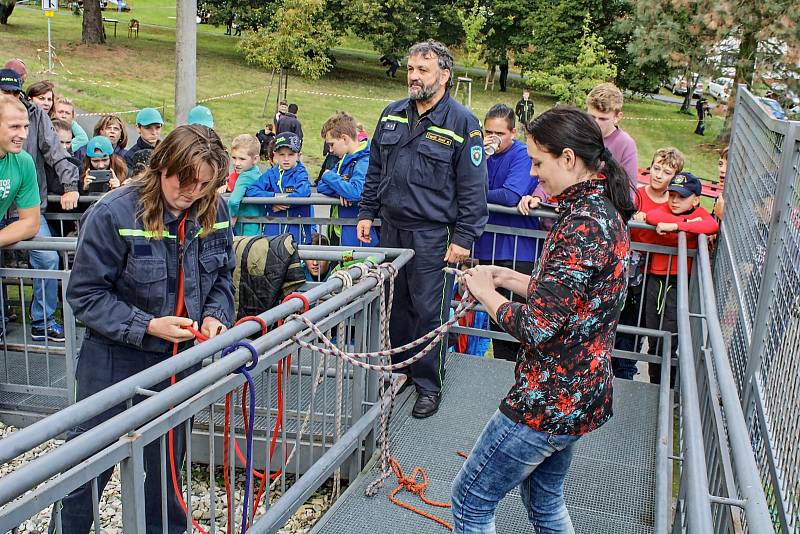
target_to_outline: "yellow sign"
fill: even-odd
[[[48,10],[44,12],[44,13],[46,17],[54,17],[54,11],[52,10]]]

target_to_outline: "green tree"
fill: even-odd
[[[550,71],[539,70],[531,72],[529,76],[532,85],[535,89],[553,94],[562,103],[567,103],[581,107],[585,106],[586,97],[593,87],[600,83],[613,80],[617,73],[616,67],[612,64],[608,50],[604,46],[603,39],[591,30],[591,15],[586,14],[582,27],[582,34],[578,42],[579,50],[577,60],[572,63],[559,65]]]
[[[694,88],[693,71],[703,75],[711,73],[712,66],[707,60],[713,53],[717,38],[715,30],[703,22],[707,7],[700,2],[693,2],[666,0],[641,0],[636,5],[634,16],[629,22],[633,27],[633,39],[629,47],[643,69],[650,62],[664,61],[687,80],[687,93],[681,107],[682,112],[688,113]]]
[[[317,80],[333,66],[328,50],[336,44],[336,38],[330,23],[325,17],[325,0],[293,0],[285,2],[276,9],[277,16],[273,16],[264,28],[259,31],[247,30],[237,46],[249,63],[257,65],[269,70],[293,69],[303,77]]]
[[[12,13],[16,4],[16,0],[0,0],[0,24],[8,24],[8,20]]]
[[[276,7],[280,3],[273,0],[268,1],[258,0],[199,0],[197,10],[206,12],[209,16],[209,22],[216,26],[229,24],[235,20],[238,25],[244,29],[257,30],[268,25],[274,16]]]
[[[461,62],[465,68],[466,75],[469,76],[469,69],[477,66],[481,59],[485,56],[486,50],[485,42],[489,34],[493,33],[493,29],[486,30],[487,14],[487,8],[480,5],[478,0],[476,0],[470,9],[461,8],[457,10],[458,16],[464,31],[464,47],[465,53],[461,60]]]

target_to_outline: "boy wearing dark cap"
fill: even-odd
[[[245,197],[279,198],[310,197],[310,184],[307,171],[303,164],[299,160],[301,145],[300,139],[294,133],[286,132],[276,136],[274,148],[274,155],[275,165],[263,173],[257,182],[247,188]],[[306,244],[310,243],[311,235],[315,230],[314,226],[309,224],[302,225],[292,224],[266,224],[264,231],[264,235],[277,235],[287,232],[291,233],[298,243]],[[265,206],[265,217],[312,217],[312,206],[293,206],[282,204],[274,204]]]
[[[154,108],[143,108],[137,113],[136,120],[136,124],[139,135],[137,141],[132,147],[128,149],[125,157],[125,161],[130,175],[135,174],[135,169],[143,164],[141,156],[135,159],[133,158],[138,152],[146,150],[145,154],[150,154],[160,141],[160,135],[163,125],[163,119],[159,111]]]
[[[715,235],[720,227],[710,213],[699,205],[702,188],[700,180],[690,172],[683,172],[673,177],[668,188],[669,200],[664,204],[649,211],[646,216],[646,223],[656,226],[656,232],[648,232],[647,241],[654,244],[677,248],[678,242],[678,232],[686,232],[688,249],[696,249],[698,234]],[[677,257],[664,254],[653,253],[648,268],[648,278],[645,290],[645,328],[677,332],[677,289],[676,284],[678,268]],[[660,383],[660,365],[650,363],[649,369],[650,383]],[[660,354],[659,338],[649,338],[649,354]],[[672,343],[672,356],[677,357],[677,342]],[[687,269],[691,270],[691,258],[687,262]]]

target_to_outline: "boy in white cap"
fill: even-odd
[[[134,160],[134,155],[138,152],[144,150],[148,150],[152,151],[158,144],[160,140],[160,135],[163,125],[163,119],[159,111],[154,108],[143,108],[137,113],[136,120],[137,129],[139,133],[139,137],[134,145],[128,149],[125,160],[129,173],[132,173],[135,167]]]

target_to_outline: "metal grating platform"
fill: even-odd
[[[657,386],[645,383],[615,380],[614,416],[606,425],[579,441],[566,483],[567,501],[576,532],[580,534],[647,534],[653,532],[654,505]],[[509,362],[449,354],[442,407],[437,415],[425,420],[417,420],[410,417],[413,396],[407,394],[394,419],[392,435],[392,452],[407,472],[417,465],[425,467],[429,481],[428,498],[449,503],[451,483],[464,460],[455,453],[459,450],[469,451],[513,381],[513,365]],[[372,462],[313,529],[311,534],[406,533],[443,533],[447,530],[429,520],[391,504],[386,496],[394,487],[394,477],[388,478],[387,485],[375,498],[364,497],[364,489],[376,476]],[[497,512],[496,527],[498,533],[530,532],[532,528],[518,494],[515,489],[500,504]],[[449,510],[422,506],[447,522],[453,522]],[[416,497],[403,493],[400,498],[417,505]]]

